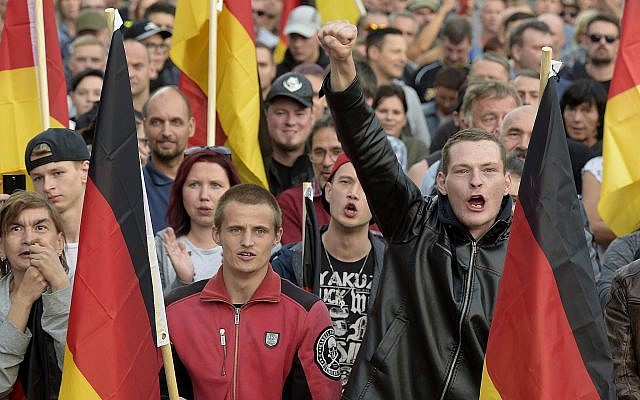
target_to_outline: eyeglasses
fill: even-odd
[[[339,148],[333,148],[328,151],[322,148],[317,148],[313,150],[310,154],[310,159],[315,163],[319,163],[323,162],[326,156],[328,155],[331,161],[334,163],[342,152],[342,149],[338,147]]]
[[[383,29],[387,27],[387,24],[379,24],[373,23],[369,23],[365,25],[365,30],[371,32],[369,31],[374,31],[379,29]]]
[[[201,151],[211,151],[229,158],[230,160],[232,153],[229,148],[222,146],[194,146],[187,148],[184,152],[184,156],[188,156]]]
[[[152,43],[145,43],[145,47],[149,50],[155,51],[159,50],[164,52],[164,51],[168,50],[169,46],[165,43],[160,44]]]
[[[606,43],[611,44],[618,40],[618,37],[607,35],[591,34],[590,33],[589,38],[592,43],[597,43],[601,42],[602,39],[605,39]]]

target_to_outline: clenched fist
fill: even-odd
[[[340,21],[332,21],[323,26],[317,33],[320,44],[332,61],[343,61],[348,59],[351,55],[352,49],[355,44],[357,36],[357,28],[344,19]]]

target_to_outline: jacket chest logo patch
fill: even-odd
[[[339,357],[340,357],[334,333],[333,327],[330,326],[324,329],[320,334],[316,340],[314,348],[314,360],[324,374],[328,377],[334,380],[340,379],[340,368]]]
[[[267,347],[269,348],[273,348],[277,346],[279,342],[280,334],[281,333],[271,332],[265,332],[264,338],[264,342]]]

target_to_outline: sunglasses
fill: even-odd
[[[187,148],[184,152],[184,156],[188,156],[201,151],[211,151],[229,158],[230,160],[232,154],[230,149],[226,147],[222,146],[195,146]]]
[[[254,10],[254,13],[259,17],[265,17],[269,19],[273,19],[277,16],[273,14],[270,14],[262,10]]]
[[[605,39],[606,43],[611,44],[618,40],[618,37],[607,35],[591,34],[590,33],[589,38],[592,43],[597,43],[601,42],[602,39]]]
[[[374,31],[380,29],[386,28],[388,26],[385,24],[380,24],[370,23],[365,25],[365,30],[369,32],[372,31]]]

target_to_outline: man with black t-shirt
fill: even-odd
[[[330,176],[324,188],[325,206],[331,217],[327,229],[322,235],[320,254],[320,266],[312,265],[312,261],[302,259],[302,243],[299,242],[283,250],[283,253],[291,251],[291,260],[284,254],[275,259],[272,263],[275,271],[318,295],[328,307],[334,329],[340,356],[341,378],[343,385],[347,384],[348,377],[362,343],[366,327],[367,315],[375,297],[383,262],[384,242],[377,234],[369,231],[369,226],[372,216],[363,190],[357,176],[353,165],[346,155],[342,154],[336,160]]]
[[[266,116],[269,138],[271,142],[272,152],[271,156],[265,163],[268,182],[271,191],[274,196],[291,187],[313,179],[313,168],[305,147],[314,122],[313,109],[313,90],[310,82],[303,74],[289,72],[277,78],[273,83],[265,100],[266,106]]]

